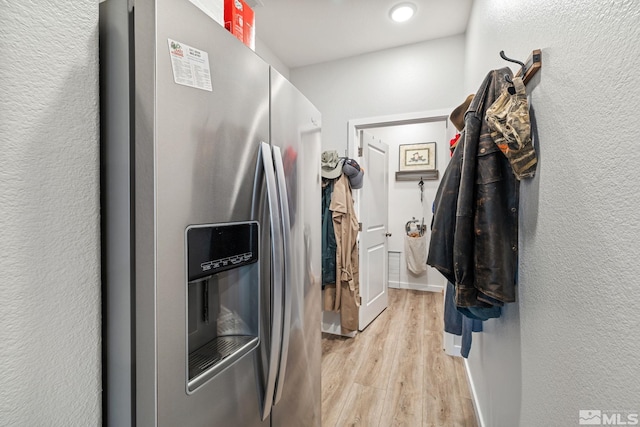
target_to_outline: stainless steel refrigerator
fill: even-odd
[[[321,309],[320,296],[320,115],[313,105],[263,60],[188,0],[107,0],[100,3],[102,219],[103,229],[103,338],[104,424],[111,426],[320,426],[320,322]]]

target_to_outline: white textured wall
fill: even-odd
[[[487,324],[485,334],[475,336],[469,366],[480,392],[480,402],[486,426],[528,426],[577,425],[579,409],[640,412],[640,342],[638,338],[640,323],[636,302],[640,300],[640,206],[637,174],[639,164],[637,107],[640,103],[640,86],[635,82],[640,63],[640,8],[635,0],[585,0],[574,2],[554,0],[476,0],[467,36],[466,89],[474,91],[488,70],[505,64],[497,54],[503,48],[509,56],[525,59],[535,47],[543,50],[543,68],[528,87],[535,118],[540,161],[536,178],[521,185],[519,292],[519,306],[508,307],[505,318]]]
[[[273,67],[281,74],[286,78],[289,79],[290,75],[290,70],[273,52],[259,37],[256,37],[256,42],[255,51],[262,59]]]
[[[347,124],[348,120],[447,108],[460,103],[464,93],[464,36],[455,36],[401,47],[311,66],[292,69],[290,73],[291,80],[322,112],[322,130],[323,150],[335,149],[346,155],[347,143]]]
[[[99,224],[98,63],[98,1],[79,0],[72,2],[0,2],[0,196],[0,426],[95,426],[100,424],[101,411]]]

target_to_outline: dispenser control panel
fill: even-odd
[[[258,262],[259,231],[257,222],[245,222],[241,223],[229,223],[192,226],[188,227],[186,232],[188,277],[189,282],[213,275],[217,273],[253,263]]]

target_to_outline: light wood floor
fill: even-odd
[[[442,349],[443,311],[442,295],[438,293],[407,290],[389,289],[389,307],[363,331],[354,338],[346,338],[323,333],[322,342],[322,427],[345,426],[379,427],[396,426],[416,427],[421,426],[477,426],[462,359],[446,355]]]

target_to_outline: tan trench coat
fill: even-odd
[[[341,285],[331,284],[325,284],[324,301],[324,310],[340,311],[342,333],[348,333],[358,329],[360,299],[359,284],[359,260],[357,235],[359,227],[357,218],[355,214],[351,190],[347,176],[343,174],[335,183],[330,206],[336,239],[336,282]]]

